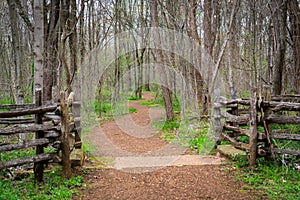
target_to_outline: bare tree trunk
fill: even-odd
[[[94,31],[93,33],[94,27],[93,29],[94,23],[94,0],[90,0],[89,2],[88,11],[88,28],[89,44],[88,42],[89,46],[89,50],[92,50],[94,47]]]
[[[24,95],[22,90],[21,81],[21,56],[19,34],[18,20],[16,8],[16,4],[15,0],[8,0],[7,2],[9,7],[10,21],[11,25],[12,37],[12,48],[14,68],[14,81],[13,79],[14,85],[14,90],[15,100],[16,104],[23,104],[24,102]],[[25,140],[25,134],[21,133],[19,136],[21,140]]]
[[[289,17],[291,25],[291,29],[292,39],[293,44],[292,44],[294,67],[293,65],[294,71],[294,87],[295,93],[300,94],[300,9],[299,4],[297,0],[289,0],[288,3],[288,7]]]
[[[70,3],[71,10],[70,13],[68,23],[69,31],[68,31],[71,35],[69,39],[70,55],[70,66],[71,76],[70,84],[71,86],[74,81],[75,75],[78,69],[77,60],[77,47],[78,49],[77,40],[77,30],[76,26],[77,22],[76,12],[77,12],[76,0],[71,0]],[[72,87],[70,88],[68,88],[68,95],[73,91]]]
[[[143,78],[143,72],[144,54],[146,49],[144,48],[140,50],[139,51],[138,47],[136,43],[136,56],[138,67],[138,88],[136,88],[135,96],[139,98],[142,98],[142,94]],[[145,36],[145,33],[143,28],[145,25],[144,20],[145,22],[144,15],[144,2],[145,1],[141,0],[138,13],[139,13],[139,27],[142,27],[141,32],[142,37],[143,39],[141,40],[146,41],[144,40]]]
[[[198,52],[194,52],[193,55],[197,57],[196,58],[192,58],[197,61],[197,66],[194,66],[193,72],[192,74],[194,81],[196,97],[198,102],[198,106],[202,104],[202,114],[207,116],[208,112],[208,102],[209,104],[208,97],[207,89],[204,85],[203,79],[200,73],[201,66],[201,51]],[[196,43],[200,46],[199,47],[195,49],[192,50],[195,51],[198,49],[202,49],[200,48],[201,42],[198,34],[196,20],[196,14],[197,4],[196,0],[189,0],[188,13],[188,30],[187,30],[189,35],[194,41]]]
[[[24,97],[21,84],[21,59],[20,40],[18,22],[18,18],[16,8],[16,1],[14,0],[7,0],[7,2],[9,7],[10,23],[12,35],[12,49],[14,68],[14,73],[13,77],[15,101],[18,104],[23,104],[24,102]]]
[[[42,96],[41,92],[43,91],[43,82],[44,54],[44,19],[43,0],[34,0],[33,8],[34,16],[34,20],[35,24],[34,29],[34,45],[33,43],[34,49],[34,88],[35,90],[34,101],[36,105],[42,105],[43,99],[42,101]],[[43,180],[43,163],[36,163],[34,167],[35,175],[35,179],[40,182],[44,181]],[[37,115],[36,116],[36,123],[39,123],[38,124],[42,122],[41,116]],[[43,153],[43,147],[40,147],[36,149],[36,153],[39,154],[39,153]],[[38,138],[42,137],[43,133],[43,132],[38,131],[36,134],[36,138]]]
[[[228,53],[228,59],[229,75],[228,84],[229,82],[230,95],[231,99],[235,99],[236,97],[236,92],[234,84],[234,77],[233,70],[235,67],[237,61],[236,56],[237,51],[236,50],[237,46],[236,45],[235,35],[236,31],[236,27],[235,18],[233,18],[231,31],[230,29],[229,33],[228,46],[229,46]],[[228,12],[230,15],[230,11],[232,8],[232,4],[229,4]],[[231,16],[229,15],[228,15],[229,17]],[[229,24],[226,25],[229,26]]]
[[[150,72],[151,74],[150,65],[150,51],[148,50],[146,50],[146,54],[148,55],[145,56],[146,62],[145,77],[145,89],[146,91],[150,91]]]
[[[272,17],[273,23],[274,34],[275,46],[274,51],[275,54],[273,72],[273,82],[272,80],[273,91],[272,91],[274,95],[280,95],[282,91],[282,87],[283,83],[282,83],[284,67],[285,67],[285,62],[286,40],[286,29],[287,9],[287,5],[285,0],[277,0],[271,2]]]
[[[144,48],[140,50],[139,49],[138,51],[138,47],[135,52],[136,52],[137,67],[138,71],[137,84],[137,88],[135,88],[135,96],[138,98],[142,98],[142,91],[143,79],[143,75],[142,77],[143,73],[142,74],[143,70],[143,65],[142,67],[143,63],[144,53],[146,49]],[[140,51],[140,54],[139,52]]]
[[[215,83],[218,73],[219,67],[220,69],[222,59],[227,45],[227,43],[229,39],[229,35],[232,25],[233,20],[237,10],[238,10],[238,1],[240,0],[234,0],[232,4],[233,6],[231,11],[230,18],[228,24],[227,30],[224,41],[219,52],[219,54],[217,60],[215,64],[214,71],[212,73],[212,85],[209,87],[213,87],[215,84]],[[214,88],[210,88],[211,90]]]
[[[54,87],[57,83],[55,78],[57,75],[56,67],[58,66],[57,55],[58,57],[58,36],[59,38],[58,32],[59,28],[58,24],[59,20],[59,13],[60,1],[58,0],[52,0],[48,9],[47,12],[44,12],[44,18],[47,19],[47,16],[49,16],[49,20],[44,20],[45,32],[45,52],[44,50],[45,55],[44,62],[45,62],[44,67],[44,80],[43,99],[44,103],[48,103],[52,101],[52,93],[53,85]],[[60,95],[56,93],[56,99]]]
[[[34,9],[33,7],[34,15],[34,19],[35,23],[34,30],[34,44],[33,42],[34,50],[34,87],[42,89],[43,87],[43,77],[44,59],[43,54],[44,56],[43,50],[44,52],[44,25],[43,4],[43,0],[34,0]]]
[[[80,64],[83,64],[84,63],[85,49],[85,42],[84,37],[85,37],[84,33],[85,27],[84,18],[85,20],[84,16],[85,4],[85,0],[81,0],[81,9],[79,21],[80,22],[79,31],[79,36],[80,58]]]
[[[67,22],[69,17],[70,1],[63,1],[61,2],[60,13],[60,29],[61,35],[59,41],[59,49],[58,47],[59,53],[59,60],[61,69],[60,70],[64,69],[65,71],[65,81],[68,92],[71,90],[71,73],[68,60],[67,59],[67,48],[66,48],[68,36],[69,38],[71,35],[71,33],[67,31],[71,30],[70,29],[68,25],[69,25],[69,22]],[[59,87],[62,87],[62,83],[60,83],[61,86]],[[62,76],[62,74],[59,75]]]
[[[158,29],[155,29],[154,33],[153,33],[156,50],[155,51],[156,57],[156,61],[159,66],[158,66],[160,71],[161,79],[161,86],[166,112],[166,119],[169,120],[173,120],[174,118],[174,114],[171,95],[171,92],[167,85],[167,81],[166,72],[163,65],[163,55],[160,47],[161,41],[160,35]],[[157,0],[150,0],[150,4],[151,22],[152,27],[158,28],[158,21],[157,4]]]
[[[267,59],[267,65],[266,78],[267,86],[265,92],[265,94],[270,94],[270,88],[271,80],[273,80],[272,75],[272,70],[273,50],[272,51],[273,45],[274,40],[270,38],[272,38],[272,33],[271,24],[269,24],[268,36],[270,39],[268,41],[267,56],[266,61]]]
[[[120,30],[120,10],[121,0],[116,0],[115,11],[114,31],[114,36],[115,34],[114,41],[114,52],[115,56],[114,63],[114,83],[113,85],[114,89],[115,101],[117,97],[118,99],[120,85],[119,80],[120,82],[120,67],[119,48],[119,38],[118,34]]]
[[[212,59],[214,59],[213,56],[213,49],[215,41],[216,35],[216,34],[213,29],[212,19],[213,17],[213,4],[214,0],[204,0],[204,17],[203,21],[204,35],[204,48],[207,52],[206,53],[211,56]]]
[[[218,25],[213,19],[217,20],[219,14],[216,9],[214,9],[215,0],[204,0],[204,16],[203,20],[204,44],[204,50],[206,55],[210,56],[213,61],[214,59],[214,55],[213,51],[216,38],[216,26]],[[204,88],[205,92],[203,93],[202,102],[202,106],[203,104],[202,110],[203,114],[207,115],[208,113],[209,102],[210,98],[208,92],[208,87]],[[212,73],[210,67],[208,70],[209,75],[208,76]]]

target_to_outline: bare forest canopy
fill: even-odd
[[[0,2],[0,99],[2,103],[32,103],[34,87],[43,87],[43,103],[57,102],[60,90],[64,90],[68,92],[75,91],[75,100],[84,102],[83,106],[87,111],[91,108],[94,101],[110,101],[122,99],[123,93],[140,97],[143,89],[147,90],[159,86],[163,94],[168,119],[174,118],[171,95],[175,94],[183,102],[184,106],[201,107],[201,113],[206,114],[211,101],[210,98],[217,94],[233,98],[242,97],[250,97],[250,88],[257,88],[259,96],[263,92],[275,95],[300,93],[300,4],[298,0],[265,0],[257,1],[235,0],[230,1],[220,0],[116,0],[112,1],[86,0],[7,0]]]

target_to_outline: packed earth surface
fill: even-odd
[[[243,183],[236,181],[234,176],[235,170],[232,165],[228,164],[226,159],[218,156],[201,156],[193,154],[192,152],[178,145],[168,143],[159,137],[159,130],[156,130],[150,123],[155,120],[161,120],[164,114],[162,109],[141,105],[141,101],[150,100],[154,98],[152,93],[146,92],[143,95],[143,100],[132,101],[127,104],[128,107],[135,108],[138,112],[129,114],[109,122],[105,122],[103,125],[95,127],[88,133],[86,140],[94,147],[94,151],[91,157],[95,158],[94,166],[91,160],[86,163],[83,174],[86,184],[72,199],[99,199],[103,200],[124,199],[154,200],[161,199],[214,199],[227,200],[239,199],[243,200],[250,199],[266,199],[254,191],[250,191]],[[99,167],[95,167],[98,162],[106,164]]]

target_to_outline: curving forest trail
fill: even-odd
[[[159,120],[163,117],[164,113],[161,109],[153,108],[141,105],[140,101],[149,100],[153,98],[152,93],[144,92],[142,100],[135,101],[128,103],[128,107],[136,108],[138,112],[129,114],[113,121],[104,123],[102,126],[95,127],[89,134],[87,140],[96,147],[93,156],[104,158],[112,161],[103,169],[94,170],[84,176],[88,186],[81,188],[80,194],[74,196],[74,199],[105,199],[109,200],[116,199],[137,199],[141,200],[146,199],[211,199],[255,199],[259,198],[255,194],[244,189],[242,183],[234,181],[234,170],[231,165],[223,165],[224,158],[213,156],[208,156],[188,155],[186,149],[174,144],[169,144],[158,137],[159,130],[154,129],[151,125],[151,121],[155,120]]]

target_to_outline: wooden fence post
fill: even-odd
[[[60,93],[60,97],[61,103],[60,102],[61,112],[61,129],[62,149],[62,162],[63,174],[66,178],[70,178],[71,174],[71,170],[70,151],[69,139],[70,129],[69,116],[68,111],[68,107],[66,101],[66,96],[65,92],[61,91]]]
[[[268,150],[266,153],[266,160],[270,161],[270,156],[272,155],[275,161],[275,154],[272,153],[271,144],[270,133],[271,135],[272,129],[272,124],[266,120],[269,116],[270,115],[272,114],[272,110],[270,106],[268,104],[267,106],[263,106],[262,111],[264,129],[265,129],[265,133],[266,137],[265,142],[265,147],[266,149],[270,149],[270,153]],[[265,97],[265,101],[267,102],[271,102],[270,87],[264,87]]]
[[[80,137],[81,135],[81,130],[80,113],[80,106],[81,106],[80,102],[73,102],[72,105],[72,113],[74,116],[75,135],[75,141],[76,143],[81,141]],[[76,145],[76,148],[81,148],[81,144],[77,147]]]
[[[251,167],[254,167],[256,163],[257,153],[257,113],[257,97],[256,88],[252,88],[251,94],[250,105],[250,125],[249,123],[250,129],[250,135],[249,139],[250,151],[250,155],[249,162]]]
[[[35,180],[39,182],[42,182],[43,180],[44,162],[42,161],[40,162],[34,163],[34,170]],[[37,106],[41,106],[42,104],[42,90],[41,88],[37,88],[35,91],[35,105]],[[42,115],[40,114],[35,114],[35,123],[38,124],[42,124]],[[44,152],[43,145],[38,145],[36,148],[36,154],[43,154]],[[35,135],[36,140],[37,139],[45,137],[44,136],[44,132],[42,131],[37,131]]]
[[[215,144],[215,148],[217,148],[217,144],[218,146],[221,142],[221,138],[223,129],[221,121],[221,112],[220,107],[221,109],[221,104],[219,103],[220,95],[219,89],[215,89],[214,94],[214,124],[215,138],[216,142]]]

